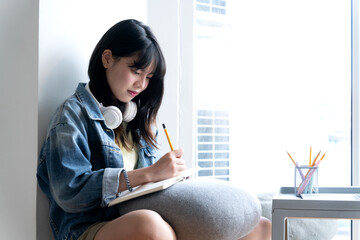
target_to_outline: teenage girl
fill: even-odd
[[[107,31],[95,47],[89,63],[88,73],[90,80],[88,84],[80,83],[74,94],[59,107],[50,122],[46,138],[40,153],[37,174],[39,185],[50,201],[50,222],[55,239],[88,240],[143,239],[171,240],[177,238],[174,228],[157,212],[147,209],[138,209],[121,215],[116,207],[107,207],[108,203],[124,191],[148,182],[154,182],[179,175],[186,167],[182,158],[183,152],[180,148],[160,156],[157,141],[156,118],[164,94],[164,77],[166,68],[163,55],[156,39],[149,27],[136,20],[125,20],[116,24]],[[251,237],[266,232],[270,225],[265,220],[261,220],[246,239],[267,239]]]

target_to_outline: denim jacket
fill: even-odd
[[[56,240],[76,239],[93,223],[111,220],[119,216],[116,207],[107,207],[107,204],[117,196],[120,174],[124,167],[122,153],[119,147],[115,144],[113,131],[106,126],[104,119],[96,102],[86,90],[85,84],[80,83],[77,88],[75,94],[68,98],[57,110],[50,122],[46,138],[41,150],[38,162],[37,177],[39,185],[49,200],[50,206],[50,224]],[[148,146],[142,138],[139,150],[139,158],[136,168],[142,168],[152,165],[159,157],[159,153],[155,148]]]

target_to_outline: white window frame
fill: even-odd
[[[360,11],[359,0],[352,0],[352,65],[352,117],[351,132],[352,136],[351,140],[352,162],[352,186],[360,186],[360,122],[360,79],[359,75],[360,63],[359,59],[360,55],[359,52],[360,30],[359,32],[360,22],[359,15]],[[360,224],[358,220],[354,220],[356,221],[352,221],[352,239],[360,240]]]
[[[165,136],[160,128],[162,123],[165,123],[174,147],[185,149],[183,159],[185,160],[187,167],[191,167],[195,165],[194,156],[194,123],[193,82],[193,64],[192,59],[193,53],[192,49],[193,41],[193,0],[160,0],[154,1],[148,0],[148,20],[147,24],[151,27],[155,34],[163,51],[167,65],[167,72],[165,78],[165,92],[158,119],[159,135],[159,141],[163,152],[169,151],[169,147]]]
[[[180,26],[180,66],[180,93],[179,97],[180,107],[179,125],[180,135],[179,142],[186,150],[185,154],[185,159],[188,159],[187,165],[192,167],[196,164],[195,157],[195,113],[194,92],[193,61],[194,23],[195,25],[194,16],[194,0],[180,0]]]
[[[359,126],[360,116],[360,93],[359,64],[360,64],[359,57],[360,57],[359,50],[359,43],[360,39],[359,34],[359,26],[360,28],[359,19],[359,0],[352,0],[352,17],[353,15],[352,24],[352,185],[358,186],[360,182],[360,174],[359,176],[360,168],[359,160],[360,158],[360,130]]]

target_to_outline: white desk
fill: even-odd
[[[289,238],[285,232],[286,228],[285,226],[287,218],[313,218],[360,219],[360,197],[359,200],[349,194],[360,194],[360,187],[332,188],[319,188],[319,195],[314,198],[304,199],[295,196],[294,191],[294,187],[282,187],[277,195],[274,197],[272,205],[272,240],[283,240]]]

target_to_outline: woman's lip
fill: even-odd
[[[128,91],[130,94],[131,95],[134,97],[137,95],[138,95],[138,93],[133,91],[128,90]]]

